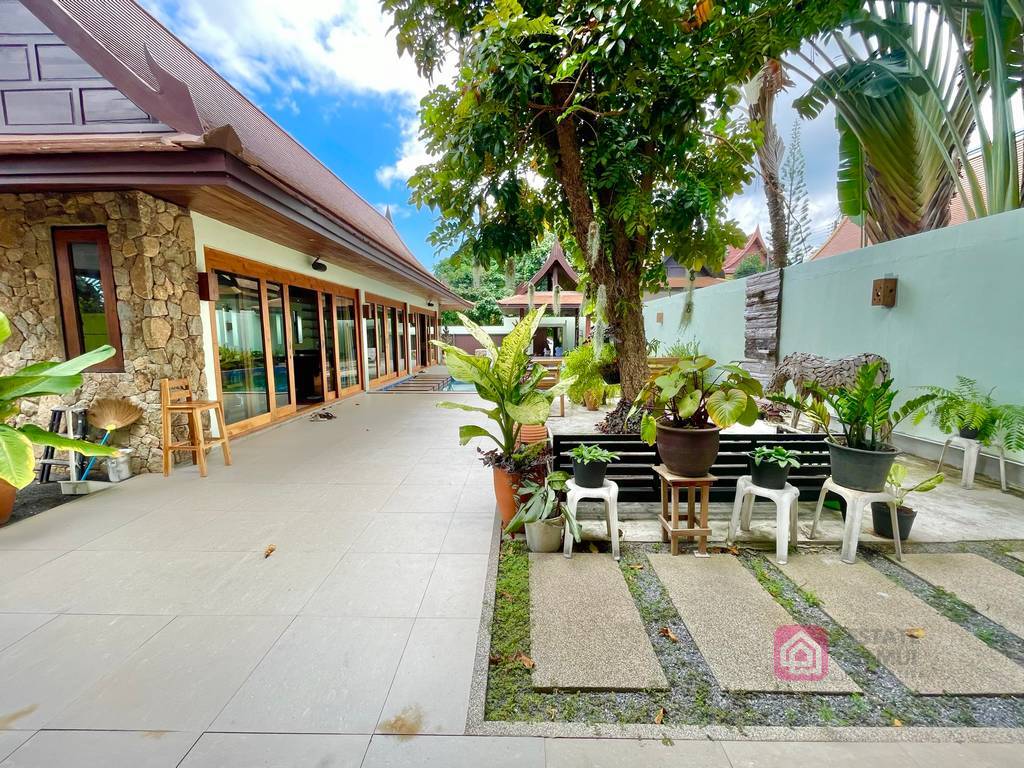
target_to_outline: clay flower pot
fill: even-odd
[[[0,525],[6,524],[9,520],[13,511],[17,489],[12,485],[3,480],[0,480]]]
[[[518,505],[518,489],[522,478],[519,473],[511,473],[495,466],[492,471],[496,502],[501,516],[503,528],[507,527],[516,513]]]
[[[657,434],[656,439],[659,454],[663,463],[674,474],[686,477],[702,477],[708,474],[718,455],[720,442],[720,428],[716,427],[701,429],[672,427],[660,420],[657,424]]]

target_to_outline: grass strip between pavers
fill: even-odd
[[[822,625],[829,637],[831,655],[864,690],[863,694],[728,693],[721,690],[648,561],[647,553],[663,551],[658,544],[623,543],[620,568],[670,685],[670,690],[613,693],[558,691],[541,693],[533,690],[530,669],[530,619],[529,556],[523,541],[502,541],[499,557],[485,712],[485,720],[578,722],[583,723],[652,723],[660,716],[665,725],[798,726],[967,726],[1024,727],[1024,697],[994,696],[917,696],[911,692],[823,611],[814,593],[789,581],[766,556],[744,549],[738,556],[766,591],[794,617],[794,623]],[[993,559],[1006,557],[993,548]]]

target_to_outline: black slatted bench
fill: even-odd
[[[816,499],[826,478],[831,474],[829,449],[824,434],[762,433],[722,433],[719,454],[710,473],[719,479],[711,489],[711,501],[730,502],[734,499],[737,479],[748,472],[747,454],[759,446],[781,445],[796,453],[802,467],[790,471],[789,482],[799,490],[802,501],[812,501]],[[553,439],[554,469],[572,473],[572,460],[568,452],[582,443],[596,445],[618,454],[619,458],[608,466],[607,478],[619,484],[619,500],[625,502],[660,502],[660,487],[652,466],[661,463],[656,446],[648,446],[637,434],[615,435],[591,434],[554,434]]]

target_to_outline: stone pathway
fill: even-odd
[[[721,687],[728,691],[761,691],[845,693],[861,690],[838,664],[832,663],[825,678],[819,681],[797,680],[782,680],[775,674],[773,660],[776,628],[795,624],[794,620],[758,583],[756,578],[735,556],[722,554],[703,560],[691,556],[651,555],[649,559],[682,619]]]
[[[902,565],[928,582],[944,589],[975,608],[979,612],[1020,637],[1024,637],[1024,577],[1019,575],[980,555],[969,553],[937,553],[933,554],[910,554],[904,556]]]
[[[1024,551],[1014,551],[1006,553],[1010,556],[1024,562]]]
[[[899,679],[913,691],[924,694],[1024,694],[1024,670],[968,632],[948,619],[861,559],[852,565],[842,563],[837,554],[827,555],[798,555],[781,568],[794,582],[820,599],[824,611],[845,628]],[[921,629],[925,632],[921,638],[908,637],[908,629]]]
[[[607,554],[576,554],[569,560],[559,554],[530,555],[531,655],[536,665],[533,671],[533,687],[544,690],[558,688],[574,690],[638,690],[667,688],[668,684],[617,563]]]

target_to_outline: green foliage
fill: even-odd
[[[998,430],[1000,409],[992,397],[992,390],[985,392],[980,390],[976,380],[962,376],[957,376],[957,385],[952,389],[934,386],[929,387],[925,390],[934,395],[934,399],[914,415],[914,423],[919,423],[931,412],[933,424],[946,434],[956,434],[962,429],[978,430],[977,440],[988,446]]]
[[[887,490],[892,494],[896,501],[897,506],[903,506],[906,498],[911,493],[922,493],[932,490],[944,481],[944,473],[935,474],[917,483],[910,485],[904,485],[907,474],[907,469],[905,465],[895,462],[890,469],[886,481]]]
[[[758,408],[754,398],[763,396],[762,384],[742,367],[731,363],[715,369],[716,361],[706,356],[695,356],[682,359],[672,367],[651,377],[634,402],[630,416],[642,410],[641,437],[651,445],[656,439],[656,424],[659,417],[667,419],[668,425],[679,428],[707,428],[713,424],[723,428],[739,423],[750,426],[758,419]]]
[[[553,472],[548,474],[543,483],[528,479],[523,482],[518,493],[520,501],[518,510],[505,529],[506,534],[515,533],[528,523],[538,522],[562,515],[568,524],[571,534],[578,543],[581,539],[581,527],[569,508],[559,500],[559,494],[564,493],[569,475],[564,472]]]
[[[88,456],[117,456],[117,449],[69,438],[46,431],[32,424],[16,427],[3,422],[16,418],[20,413],[20,399],[48,395],[62,395],[73,391],[83,384],[81,372],[115,355],[113,347],[105,345],[83,355],[64,362],[40,362],[25,367],[11,375],[0,376],[0,479],[19,489],[28,486],[34,478],[35,460],[33,445],[50,446],[63,450],[73,450]],[[0,311],[0,346],[11,336],[11,330],[8,318]]]
[[[812,227],[809,212],[809,198],[806,182],[806,163],[802,148],[800,120],[796,119],[793,123],[789,144],[781,170],[781,182],[786,203],[786,234],[789,246],[789,264],[800,263],[810,255],[811,249],[809,240]]]
[[[458,319],[484,348],[487,354],[483,356],[472,355],[454,346],[438,341],[431,342],[443,351],[446,366],[453,379],[473,383],[478,395],[494,407],[482,407],[460,402],[440,402],[437,407],[481,413],[497,424],[499,432],[497,436],[480,426],[473,424],[460,427],[460,442],[464,445],[476,437],[488,438],[497,444],[500,457],[511,457],[515,455],[520,425],[537,425],[545,423],[549,415],[551,402],[566,391],[573,382],[571,377],[564,378],[546,391],[537,386],[546,373],[544,368],[531,362],[528,350],[546,308],[541,307],[528,313],[503,340],[501,346],[496,346],[490,336],[468,317],[459,312]]]
[[[743,258],[733,274],[736,279],[742,278],[765,271],[766,266],[762,259],[761,255],[757,253],[752,253]]]
[[[581,464],[602,463],[610,463],[617,458],[617,454],[606,450],[595,445],[584,444],[580,444],[569,451],[568,454],[574,459]]]
[[[893,379],[888,379],[878,382],[881,364],[877,361],[860,367],[853,388],[840,386],[826,390],[814,381],[805,385],[808,392],[806,400],[783,394],[770,394],[769,399],[803,412],[814,423],[822,428],[832,441],[836,440],[829,430],[831,419],[830,407],[840,422],[846,445],[852,448],[873,451],[887,450],[887,443],[893,429],[904,420],[914,414],[936,397],[930,393],[911,399],[898,408],[892,407],[898,391],[893,389]]]
[[[590,342],[586,342],[567,353],[563,363],[563,375],[574,379],[566,394],[573,403],[584,404],[586,395],[601,397],[605,392],[607,386],[601,375],[602,365],[615,363],[615,352],[613,347],[607,344],[603,345],[599,359],[595,357],[594,345]]]
[[[694,358],[700,356],[700,344],[699,340],[694,339],[689,341],[679,341],[668,347],[666,351],[666,356],[670,358],[676,358],[680,359],[687,358]]]
[[[748,454],[754,461],[755,465],[760,466],[762,462],[766,462],[770,464],[775,464],[780,467],[799,468],[801,465],[798,459],[796,458],[797,454],[780,445],[777,445],[770,448],[766,446],[759,446]]]

